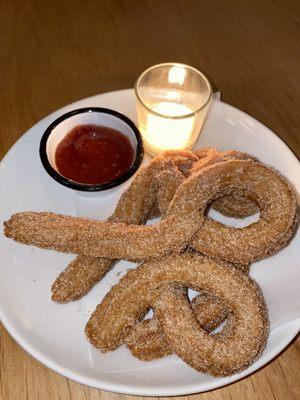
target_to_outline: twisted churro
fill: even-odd
[[[172,199],[177,189],[184,179],[184,175],[177,169],[169,169],[160,173],[155,177],[159,184],[157,195],[158,210],[156,212],[155,216],[161,215],[165,214]],[[234,194],[216,199],[212,204],[212,208],[227,216],[238,218],[243,218],[257,213],[259,209],[255,203],[238,193],[234,193]],[[232,160],[250,160],[257,161],[254,157],[249,155],[250,154],[234,151],[229,151],[219,152],[212,148],[205,148],[193,153],[199,157],[199,160],[193,163],[188,173],[190,175],[206,167],[220,162]]]
[[[230,151],[221,153],[211,148],[204,148],[194,153],[186,151],[170,151],[152,160],[150,164],[138,173],[128,190],[121,196],[114,214],[109,218],[109,222],[124,222],[128,224],[143,224],[147,218],[151,218],[166,214],[169,205],[178,187],[184,180],[186,175],[191,174],[193,165],[197,165],[198,170],[214,163],[230,159],[246,159],[252,157],[243,153]],[[52,300],[61,303],[76,300],[88,293],[95,284],[111,269],[114,264],[110,259],[104,258],[89,257],[84,255],[79,255],[57,278],[52,286]],[[236,201],[234,196],[226,196],[215,201],[212,206],[223,214],[242,217],[251,214],[256,211],[257,207],[254,203],[240,196]]]
[[[146,167],[138,173],[128,189],[122,195],[113,214],[109,219],[110,222],[120,222],[139,225],[145,223],[156,202],[157,191],[156,187],[157,183],[153,178],[161,173],[170,170],[183,176],[183,173],[187,173],[193,163],[198,159],[193,153],[184,151],[176,151],[172,152],[167,152],[165,155],[157,157]],[[69,265],[57,278],[52,286],[52,300],[61,303],[76,300],[80,298],[90,291],[95,284],[100,281],[105,274],[113,267],[114,261],[108,258],[96,257],[92,257],[80,254]]]
[[[229,161],[221,165],[229,163],[240,163],[241,169],[239,175],[240,184],[238,184],[240,190],[233,193],[242,193],[242,195],[258,205],[260,212],[260,220],[244,228],[237,229],[229,227],[209,218],[206,218],[202,227],[197,233],[192,245],[195,249],[204,254],[234,263],[240,263],[244,265],[269,256],[280,250],[287,242],[291,237],[295,229],[296,217],[296,199],[294,191],[286,179],[270,167],[253,161]],[[227,175],[224,168],[224,179],[233,183],[230,171]],[[256,173],[254,179],[252,173]]]
[[[245,368],[257,358],[265,346],[268,333],[268,322],[264,300],[256,284],[246,275],[224,263],[213,260],[195,254],[172,255],[159,261],[146,262],[136,269],[128,272],[111,290],[97,307],[90,318],[86,326],[85,331],[89,340],[95,347],[104,352],[115,349],[124,343],[124,339],[134,324],[142,318],[149,307],[153,307],[164,336],[174,352],[186,362],[198,370],[217,376],[227,375],[240,371]],[[210,335],[199,325],[186,297],[182,293],[182,289],[177,289],[178,284],[199,291],[204,290],[219,298],[225,304],[230,313],[227,324],[220,334]],[[172,287],[175,282],[177,287]]]
[[[204,217],[198,212],[197,205],[204,202],[203,194],[201,190],[201,175],[188,178],[176,191],[176,201],[172,201],[172,212],[165,219],[155,226],[146,226],[128,225],[121,223],[108,223],[48,213],[37,213],[31,212],[15,214],[5,225],[5,234],[21,242],[34,245],[38,247],[54,249],[65,252],[82,253],[89,256],[99,256],[110,258],[142,259],[162,255],[172,251],[177,252],[181,250],[202,223]],[[194,197],[190,196],[193,192]]]
[[[254,202],[238,193],[234,193],[234,194],[216,199],[212,204],[212,208],[220,212],[221,214],[237,218],[243,218],[257,213],[260,210]],[[247,153],[232,150],[228,151],[220,152],[212,148],[204,148],[195,152],[200,160],[193,164],[190,170],[190,174],[191,174],[213,164],[231,160],[246,160],[259,161],[255,158]]]
[[[182,289],[172,285],[165,286],[161,289],[157,300],[154,306],[159,323],[164,335],[173,351],[185,362],[200,372],[208,373],[214,376],[227,376],[244,370],[258,358],[264,348],[268,335],[267,313],[263,298],[257,287],[249,285],[246,290],[242,289],[234,293],[229,293],[231,285],[235,280],[231,277],[227,285],[222,286],[223,298],[230,306],[232,310],[226,325],[220,334],[210,335],[200,327],[196,318],[189,306],[186,296]],[[216,289],[218,285],[226,283],[222,282],[212,282],[210,287]]]
[[[172,353],[171,348],[164,338],[156,318],[155,317],[138,323],[134,325],[129,334],[125,339],[125,343],[133,355],[142,360],[149,360],[161,358]],[[217,327],[226,317],[228,313],[225,307],[216,301],[218,300],[209,296],[201,295],[194,298],[191,304],[197,319],[202,327],[209,332]],[[158,214],[165,215],[172,199],[178,187],[185,179],[184,175],[177,169],[172,169],[164,170],[155,177],[158,183],[157,194]],[[241,197],[239,201],[234,203],[236,210],[232,209],[232,213],[240,212],[244,216],[240,211],[249,204],[256,206],[250,201]],[[238,265],[237,268],[247,273],[249,266]],[[233,199],[233,196],[228,196],[218,200]],[[251,213],[252,209],[246,211],[246,213]],[[230,200],[228,207],[232,207]],[[217,201],[213,203],[214,209]],[[214,154],[218,154],[215,150]],[[239,156],[243,157],[243,153]]]
[[[126,345],[134,356],[142,360],[147,361],[163,357],[173,353],[173,351],[164,337],[157,319],[155,317],[139,322],[133,326],[129,333],[124,339]],[[229,313],[224,304],[216,297],[208,293],[195,296],[191,302],[191,307],[197,320],[202,328],[208,332],[212,331],[216,328],[228,317]]]
[[[48,213],[40,213],[28,212],[15,214],[5,224],[5,235],[20,242],[54,250],[77,253],[98,257],[134,259],[147,259],[181,251],[189,244],[202,253],[231,262],[246,264],[274,253],[284,246],[293,233],[296,213],[296,202],[295,195],[287,181],[272,169],[260,163],[249,161],[232,160],[215,164],[194,173],[181,184],[177,190],[164,219],[155,225],[149,226],[128,225],[121,223],[108,223]],[[261,211],[260,220],[247,227],[238,229],[232,228],[205,217],[205,211],[208,205],[217,198],[234,193],[238,192],[257,204]]]
[[[242,370],[260,354],[266,341],[268,324],[263,300],[256,286],[251,280],[218,259],[234,263],[237,268],[246,272],[251,262],[275,253],[289,240],[295,227],[296,215],[296,201],[294,192],[288,182],[274,170],[258,162],[247,154],[236,152],[219,152],[214,149],[203,149],[197,152],[169,152],[153,160],[145,169],[140,171],[127,191],[122,195],[114,213],[106,223],[48,213],[36,213],[32,212],[15,214],[5,224],[5,235],[20,242],[61,251],[80,254],[57,279],[52,288],[53,300],[63,302],[78,299],[88,292],[114,264],[114,259],[125,258],[133,260],[172,256],[159,261],[147,262],[125,276],[96,309],[86,327],[87,336],[94,345],[103,351],[107,351],[125,343],[135,357],[145,360],[161,357],[174,352],[196,369],[217,376],[227,375]],[[245,228],[236,229],[221,224],[207,217],[206,212],[209,205],[227,215],[244,217],[260,210],[260,221]],[[162,220],[154,226],[142,226],[151,215],[162,215]],[[187,286],[201,292],[190,304],[186,296]],[[225,318],[227,324],[221,333],[208,335]],[[154,309],[154,317],[150,320],[142,320],[149,307]],[[195,250],[208,255],[211,259],[196,255]],[[177,254],[188,249],[195,254]]]

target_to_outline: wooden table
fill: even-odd
[[[221,91],[224,101],[245,111],[268,126],[287,142],[296,154],[300,155],[300,23],[300,5],[299,1],[243,1],[235,0],[193,1],[188,0],[108,1],[53,0],[48,2],[37,0],[12,0],[0,3],[0,158],[4,155],[18,138],[31,126],[47,114],[62,106],[78,99],[102,92],[131,87],[139,73],[149,66],[164,61],[176,61],[191,64],[205,71]],[[122,396],[90,389],[60,376],[46,368],[26,354],[1,326],[0,349],[0,395],[4,400],[71,399],[115,399]],[[227,387],[208,393],[193,396],[193,398],[217,400],[240,399],[300,399],[300,341],[299,337],[281,355],[268,365],[249,377]]]

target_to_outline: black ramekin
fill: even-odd
[[[40,143],[39,152],[41,161],[45,169],[50,176],[59,183],[74,190],[85,192],[98,192],[114,188],[125,182],[127,180],[137,171],[142,162],[144,153],[141,135],[135,124],[126,116],[116,111],[109,109],[97,107],[88,107],[86,108],[76,109],[61,116],[51,123],[42,136]],[[54,130],[58,129],[60,125],[66,125],[66,121],[77,116],[84,118],[84,122],[75,123],[73,126],[85,124],[97,124],[106,126],[105,123],[101,124],[101,114],[105,116],[106,120],[109,115],[121,125],[125,124],[126,128],[131,130],[135,144],[135,158],[133,163],[129,169],[121,176],[114,180],[101,184],[87,184],[76,182],[61,175],[53,166],[49,160],[48,156],[47,147],[50,138]],[[97,113],[98,122],[89,121],[89,117],[95,117],[95,115],[90,115],[90,113]],[[122,129],[115,127],[123,134]],[[67,134],[72,128],[69,128]],[[86,113],[86,119],[84,116]]]

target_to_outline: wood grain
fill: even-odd
[[[0,159],[16,140],[31,126],[43,117],[58,108],[73,101],[102,92],[131,87],[139,73],[152,64],[165,61],[176,61],[191,64],[205,71],[222,93],[223,100],[247,112],[268,126],[287,142],[294,152],[300,156],[300,75],[299,71],[300,55],[300,1],[216,0],[212,1],[172,0],[83,1],[77,0],[53,0],[49,2],[37,0],[0,1]],[[41,399],[86,400],[114,400],[120,397],[125,399],[130,397],[103,392],[85,387],[60,376],[46,368],[26,354],[1,327],[0,332],[0,399],[9,400]],[[187,397],[204,400],[270,399],[283,400],[300,399],[300,338],[267,366],[242,381],[212,392]]]

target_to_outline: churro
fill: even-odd
[[[198,165],[197,168],[204,167],[223,160],[234,159],[250,159],[251,156],[238,152],[225,152],[221,153],[212,148],[204,148],[196,152],[180,151],[170,151],[152,160],[150,164],[142,169],[137,175],[129,188],[122,196],[113,215],[109,218],[109,222],[124,222],[128,224],[143,224],[147,218],[152,218],[165,215],[178,187],[193,170],[193,165]],[[83,255],[79,255],[57,278],[52,286],[52,300],[62,303],[75,300],[85,295],[115,264],[107,258],[94,258]],[[257,209],[256,204],[240,196],[237,200],[235,196],[226,196],[213,202],[212,207],[224,214],[237,217],[242,217],[253,214]]]
[[[110,222],[120,222],[139,225],[144,224],[149,217],[161,215],[157,203],[157,183],[154,177],[170,170],[174,173],[183,176],[198,159],[193,153],[184,151],[174,151],[155,158],[150,164],[142,169],[137,175],[129,187],[122,195],[113,214],[109,219]],[[80,253],[57,278],[52,286],[52,300],[61,303],[77,300],[89,292],[96,283],[100,281],[103,277],[114,265],[114,261],[107,258],[86,256]],[[164,192],[164,202],[166,202],[166,192]],[[175,191],[171,194],[174,195]]]
[[[229,265],[194,254],[171,255],[159,261],[148,262],[129,272],[111,290],[97,307],[88,321],[85,331],[90,342],[97,348],[103,352],[115,349],[124,343],[125,338],[137,321],[141,320],[149,308],[153,307],[162,332],[173,352],[197,370],[217,376],[229,375],[244,369],[258,357],[265,345],[268,333],[268,321],[265,304],[258,286],[247,276]],[[200,325],[190,307],[183,287],[200,291],[204,290],[219,298],[226,306],[230,313],[225,327],[220,334],[209,335]]]
[[[127,335],[124,340],[126,345],[134,356],[142,360],[147,361],[160,358],[173,353],[172,349],[164,337],[159,324],[154,314],[153,318],[144,320],[135,324]],[[205,292],[198,295],[191,300],[191,307],[196,318],[202,328],[208,332],[212,331],[220,325],[228,316],[229,312],[219,298]]]
[[[164,218],[157,225],[147,226],[127,225],[123,223],[115,223],[92,221],[86,219],[47,213],[24,212],[13,215],[5,224],[5,234],[19,242],[64,252],[81,253],[88,256],[132,259],[147,259],[180,252],[189,244],[201,253],[235,263],[246,264],[270,255],[282,248],[292,235],[296,216],[296,200],[294,192],[286,180],[271,168],[254,161],[233,160],[214,164],[194,173],[179,186]],[[244,228],[236,229],[224,225],[205,217],[205,209],[216,199],[237,192],[258,204],[261,211],[260,220]]]

